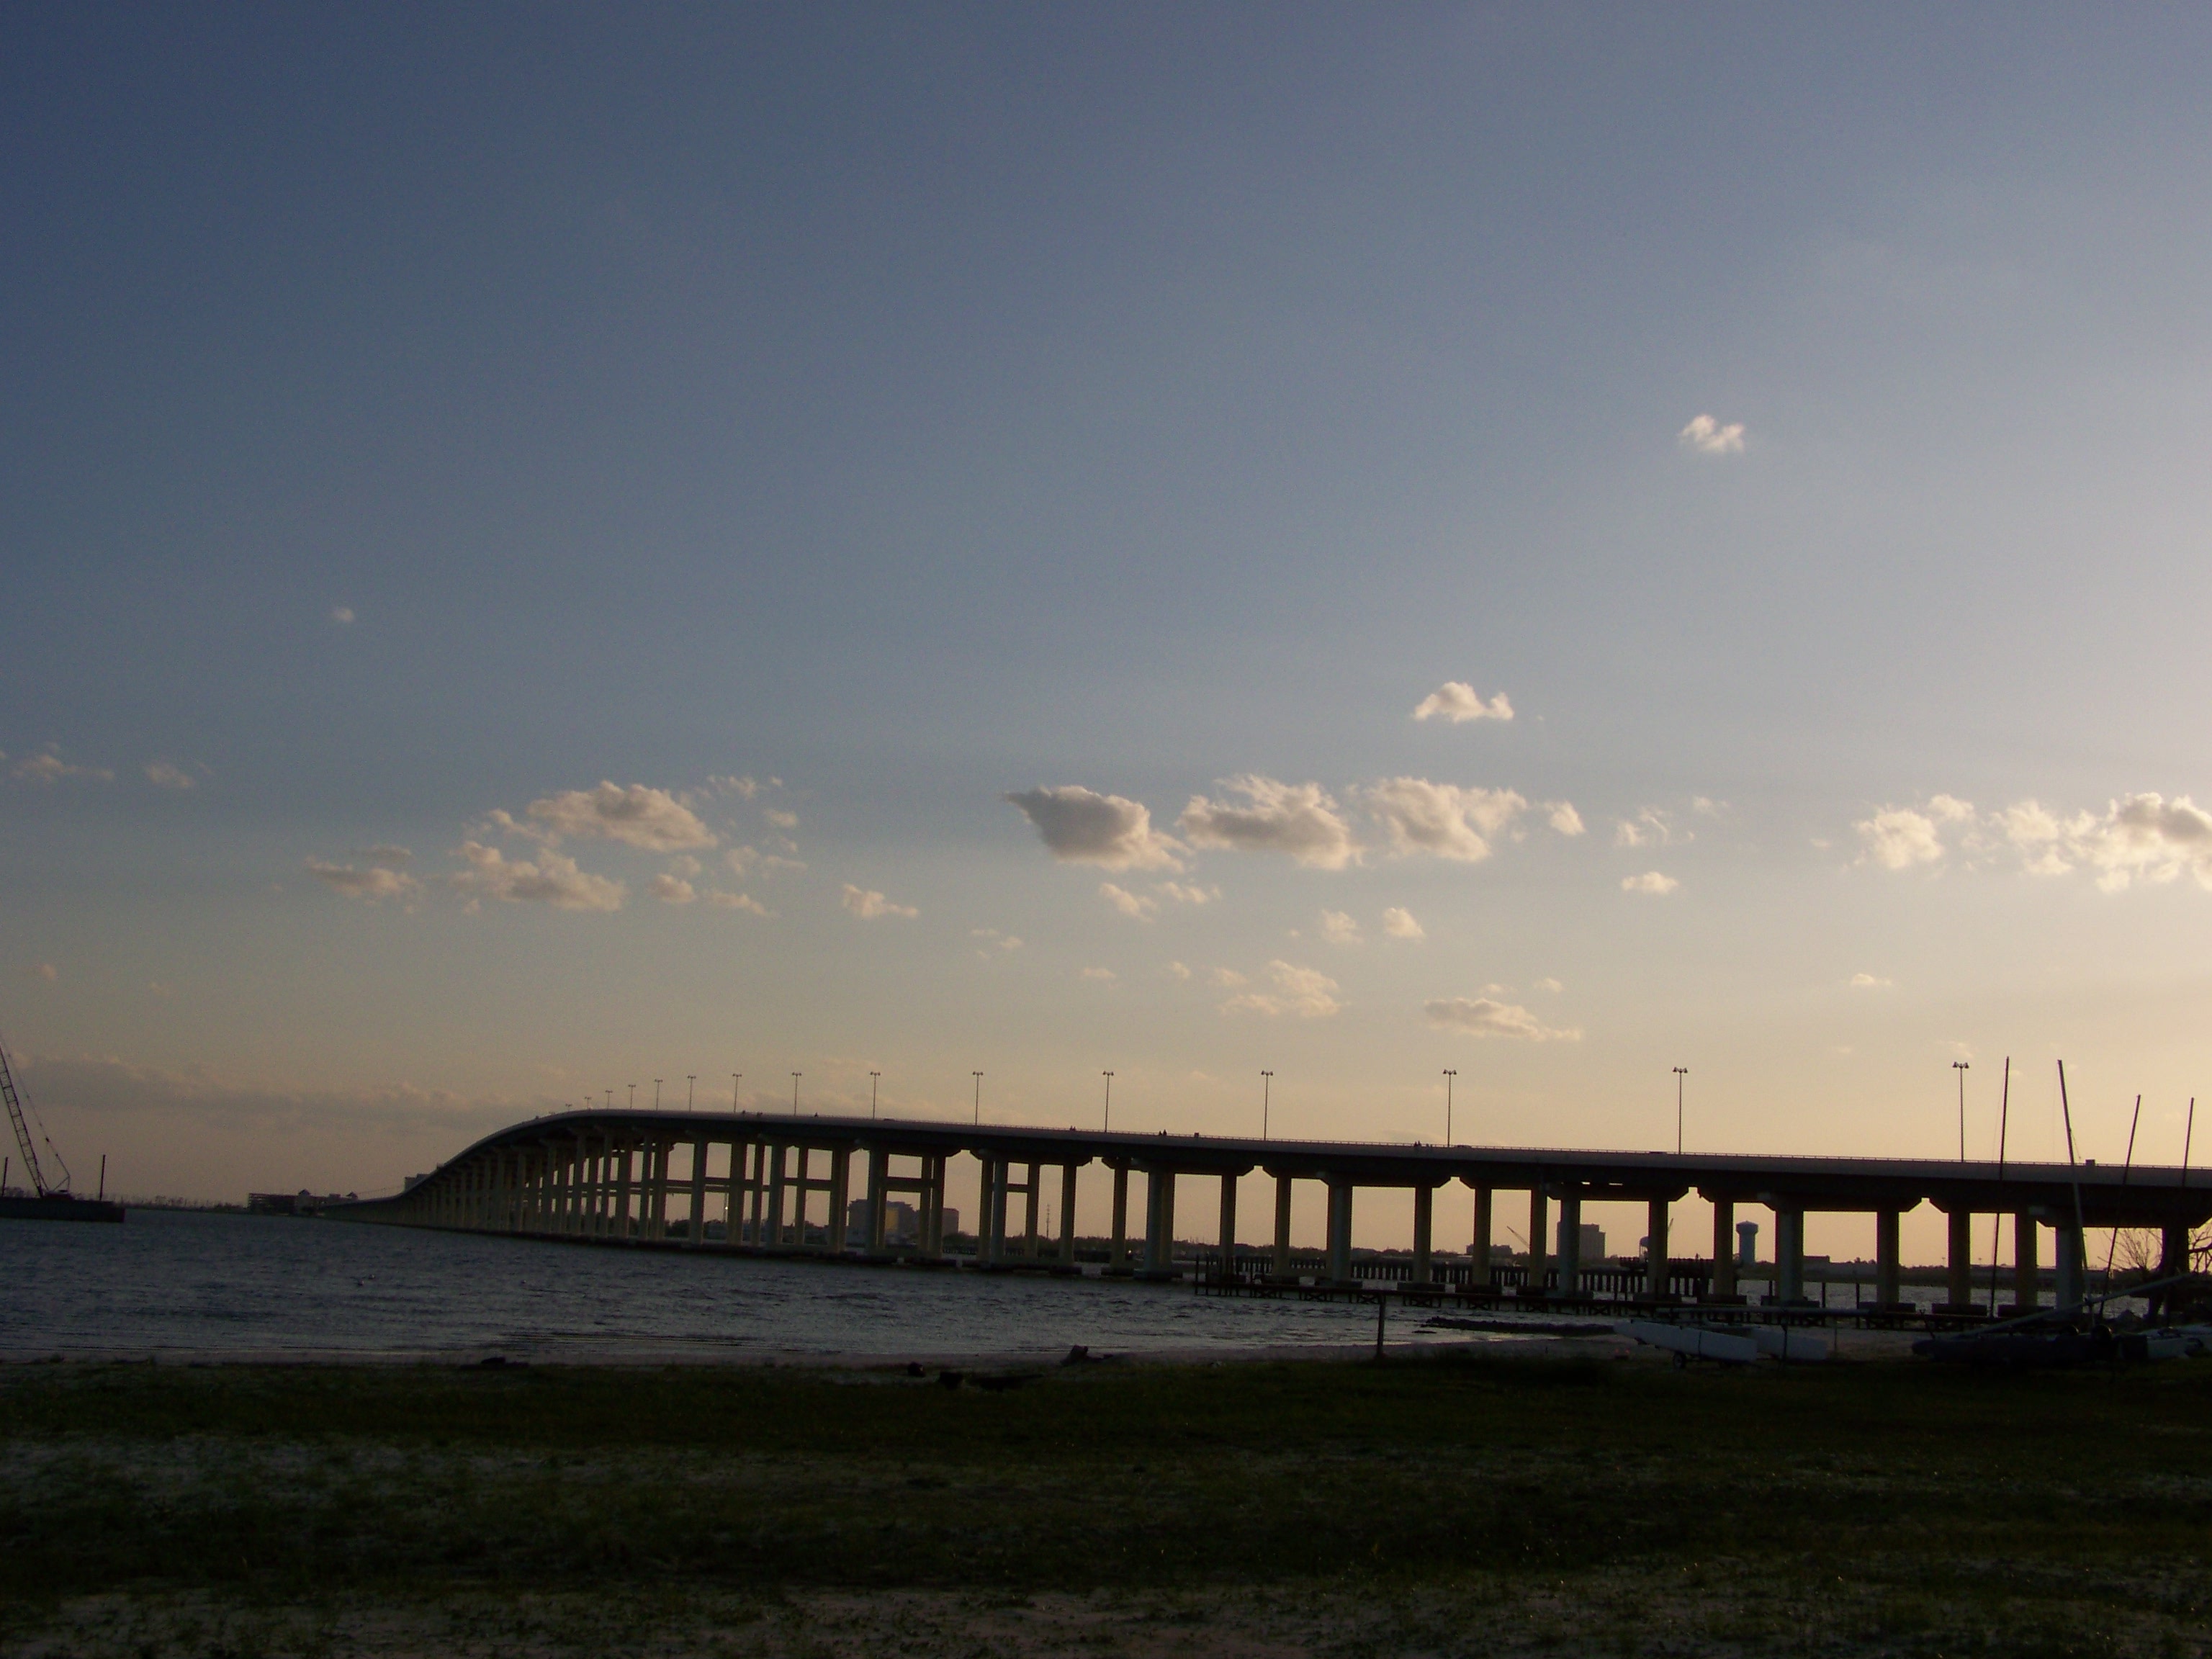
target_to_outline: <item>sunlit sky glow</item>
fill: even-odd
[[[1679,1064],[1692,1148],[1954,1156],[1962,1057],[1972,1152],[1993,1152],[2005,1055],[2015,1156],[2063,1156],[2053,1060],[2066,1059],[2084,1152],[2117,1162],[2141,1091],[2142,1159],[2179,1161],[2187,1098],[2212,1086],[2212,773],[2206,769],[2212,20],[2192,9],[853,8],[59,9],[19,10],[0,41],[0,325],[10,396],[1,402],[1,1024],[62,1145],[129,1193],[387,1187],[497,1124],[635,1084],[709,1102],[845,1109],[965,1116],[1038,1123],[1095,1122],[1109,1067],[1117,1127],[1255,1132],[1265,1066],[1279,1134],[1440,1140],[1448,1066],[1461,1140],[1671,1147]],[[1403,1243],[1403,1204],[1364,1206],[1361,1243]],[[1869,1224],[1816,1222],[1812,1248],[1864,1252]]]

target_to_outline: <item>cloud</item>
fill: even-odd
[[[1024,942],[1019,937],[1003,933],[999,930],[988,927],[977,927],[970,930],[970,936],[979,940],[995,945],[1001,950],[1011,951],[1021,948]]]
[[[1339,1012],[1341,1006],[1335,999],[1339,983],[1317,971],[1276,959],[1268,964],[1268,975],[1277,988],[1274,994],[1246,993],[1231,998],[1219,1006],[1224,1015],[1249,1012],[1270,1018],[1290,1013],[1302,1018],[1328,1018]]]
[[[1678,442],[1685,448],[1702,455],[1716,457],[1743,453],[1744,450],[1745,428],[1741,422],[1723,425],[1710,415],[1702,413],[1692,419],[1678,434]]]
[[[1864,972],[1860,972],[1853,975],[1849,983],[1853,988],[1890,988],[1893,982],[1891,979]]]
[[[1148,921],[1153,919],[1158,909],[1158,900],[1135,894],[1111,882],[1100,884],[1099,894],[1125,916],[1141,921]]]
[[[1416,942],[1425,938],[1425,931],[1419,921],[1404,908],[1393,907],[1383,911],[1383,931],[1389,937]]]
[[[698,859],[689,854],[679,854],[669,860],[669,868],[672,874],[688,878],[701,874],[704,867]]]
[[[1361,943],[1359,927],[1353,917],[1346,912],[1323,910],[1321,914],[1321,931],[1325,939],[1333,944],[1342,945],[1353,945]]]
[[[1930,799],[1923,809],[1887,806],[1853,825],[1863,846],[1863,859],[1894,871],[1942,860],[1947,850],[1939,831],[1952,823],[1972,822],[1976,813],[1970,804],[1941,793]]]
[[[1078,786],[1062,786],[1004,794],[1001,799],[1020,809],[1033,824],[1053,857],[1060,861],[1096,864],[1111,869],[1183,869],[1179,843],[1153,830],[1148,809],[1140,803]]]
[[[718,890],[710,890],[703,895],[704,902],[711,907],[747,912],[758,916],[766,916],[769,913],[763,904],[742,892],[733,893]]]
[[[1654,846],[1667,846],[1694,840],[1694,832],[1676,828],[1668,812],[1656,807],[1646,806],[1640,808],[1635,818],[1617,820],[1613,841],[1615,848],[1631,848]]]
[[[17,778],[48,786],[64,780],[75,779],[105,781],[112,781],[114,775],[112,769],[65,763],[60,757],[57,749],[51,746],[40,753],[21,761],[13,768],[13,775]]]
[[[146,764],[143,769],[144,775],[149,782],[160,788],[178,791],[191,790],[196,787],[196,780],[182,769],[166,760],[157,760]]]
[[[1182,981],[1188,981],[1192,977],[1192,970],[1184,963],[1179,961],[1170,961],[1163,967],[1161,972],[1168,976]]]
[[[1201,905],[1218,900],[1221,896],[1221,889],[1217,885],[1210,888],[1170,880],[1155,884],[1154,891],[1176,902],[1194,905]]]
[[[1680,885],[1678,880],[1656,871],[1650,871],[1639,875],[1624,878],[1620,884],[1624,891],[1655,896],[1663,896],[1674,890]]]
[[[356,613],[351,608],[341,605],[333,608],[330,613],[330,618],[332,623],[342,627],[351,627],[356,621]]]
[[[720,775],[709,775],[706,781],[705,789],[708,793],[720,796],[733,796],[748,800],[754,799],[762,786],[750,775],[733,776]]]
[[[691,883],[673,875],[664,873],[655,875],[648,884],[647,890],[651,896],[672,905],[683,905],[693,902],[697,896]]]
[[[1412,777],[1398,777],[1380,783],[1365,791],[1363,799],[1369,812],[1388,834],[1395,854],[1402,856],[1425,853],[1454,861],[1477,862],[1491,855],[1490,838],[1510,825],[1528,804],[1516,791],[1465,788]]]
[[[1585,825],[1576,808],[1568,801],[1545,803],[1550,827],[1559,834],[1571,837],[1578,836],[1585,833]]]
[[[919,915],[918,908],[897,904],[889,901],[882,892],[865,890],[848,883],[842,885],[841,904],[848,912],[863,920],[872,920],[887,916],[910,919]]]
[[[379,843],[356,852],[354,855],[380,867],[395,870],[403,868],[412,861],[410,848],[389,843]]]
[[[384,866],[372,865],[365,869],[311,859],[305,860],[305,869],[328,887],[343,896],[370,901],[410,897],[421,891],[421,884],[413,877]]]
[[[1553,977],[1546,977],[1535,981],[1533,988],[1556,994],[1563,992],[1564,987],[1560,981]]]
[[[532,802],[527,815],[556,836],[610,839],[651,853],[672,853],[715,846],[718,839],[690,810],[667,791],[641,785],[622,787],[604,781],[593,789],[565,792]]]
[[[1454,724],[1487,719],[1510,722],[1515,715],[1507,696],[1501,690],[1486,704],[1468,683],[1446,682],[1427,696],[1412,712],[1416,722],[1440,717]]]
[[[1085,967],[1080,971],[1080,976],[1086,980],[1100,981],[1113,981],[1118,977],[1115,972],[1110,969],[1103,967]]]
[[[1242,987],[1249,982],[1246,976],[1234,969],[1224,967],[1217,967],[1210,971],[1209,977],[1212,983],[1224,988],[1235,988]]]
[[[1218,787],[1245,798],[1241,805],[1194,795],[1178,820],[1179,826],[1195,846],[1249,852],[1280,853],[1307,867],[1340,870],[1357,857],[1358,849],[1349,826],[1338,813],[1336,801],[1316,783],[1290,785],[1255,774],[1223,780]]]
[[[610,912],[622,908],[627,892],[624,884],[580,872],[574,860],[550,849],[542,850],[533,861],[510,862],[495,848],[467,840],[459,850],[471,868],[445,877],[446,885],[474,902],[488,897],[504,902],[544,903],[565,910]]]
[[[2018,804],[1997,816],[2007,842],[2021,853],[2029,873],[2056,875],[2078,866],[2097,872],[2097,886],[2108,892],[2123,891],[2137,880],[2161,885],[2188,873],[2202,888],[2212,889],[2212,817],[2184,795],[2169,801],[2157,793],[2142,793],[2110,802],[2104,815],[2083,811],[2062,821],[2032,800]]]
[[[1553,1041],[1580,1042],[1583,1035],[1580,1030],[1547,1028],[1527,1008],[1488,998],[1460,998],[1431,1000],[1424,1005],[1424,1012],[1432,1024],[1484,1037],[1498,1036],[1541,1042]]]
[[[799,822],[797,812],[775,809],[763,809],[762,817],[770,825],[787,831],[796,830]]]

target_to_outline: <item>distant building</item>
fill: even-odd
[[[1584,1223],[1579,1224],[1579,1261],[1587,1265],[1597,1263],[1605,1257],[1605,1238],[1601,1225]],[[1563,1219],[1555,1224],[1555,1255],[1563,1258],[1567,1253],[1566,1223]]]
[[[1738,1240],[1736,1263],[1739,1267],[1752,1267],[1757,1265],[1757,1238],[1759,1229],[1758,1222],[1738,1222],[1735,1229]]]
[[[921,1231],[920,1212],[915,1205],[900,1200],[885,1200],[885,1242],[891,1245],[909,1245],[920,1243]],[[853,1200],[848,1206],[848,1242],[854,1246],[866,1246],[868,1221],[866,1200]],[[948,1231],[953,1227],[957,1212],[947,1210]]]

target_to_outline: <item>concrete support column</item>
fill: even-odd
[[[2077,1308],[2086,1298],[2086,1270],[2083,1234],[2069,1216],[2056,1227],[2055,1306],[2060,1309]]]
[[[1060,1232],[1057,1256],[1060,1262],[1072,1267],[1075,1263],[1075,1223],[1078,1192],[1078,1164],[1071,1161],[1061,1167],[1061,1182]]]
[[[990,1237],[988,1259],[994,1266],[1004,1260],[1010,1166],[1004,1159],[994,1158],[991,1168],[992,1177],[989,1206]]]
[[[1564,1189],[1560,1198],[1557,1237],[1559,1291],[1563,1297],[1579,1297],[1582,1265],[1581,1221],[1582,1194],[1578,1187],[1570,1186]]]
[[[1114,1171],[1109,1255],[1107,1271],[1116,1273],[1127,1272],[1127,1214],[1128,1171],[1126,1167],[1116,1167]]]
[[[1328,1183],[1328,1274],[1331,1282],[1340,1285],[1352,1282],[1352,1215],[1354,1188],[1349,1182],[1331,1178]]]
[[[1521,1295],[1528,1297],[1540,1297],[1546,1294],[1549,1264],[1549,1221],[1547,1195],[1540,1181],[1531,1188],[1529,1197],[1529,1219],[1527,1240],[1528,1269]]]
[[[1031,1161],[1026,1167],[1024,1217],[1024,1220],[1023,1256],[1032,1261],[1037,1259],[1042,1201],[1039,1164]]]
[[[661,1138],[655,1142],[651,1153],[653,1166],[650,1236],[654,1241],[663,1241],[667,1237],[668,1194],[671,1183],[672,1153],[676,1142]]]
[[[1946,1306],[1954,1311],[1965,1312],[1972,1304],[1972,1214],[1970,1209],[1961,1208],[1947,1213],[1948,1243]]]
[[[2033,1214],[2022,1211],[2015,1215],[2015,1247],[2014,1287],[2016,1304],[2022,1313],[2033,1310],[2040,1305],[2038,1223]]]
[[[886,1202],[887,1154],[879,1147],[868,1149],[869,1176],[865,1213],[864,1248],[870,1255],[881,1255],[886,1250],[887,1219]]]
[[[2162,1279],[2172,1278],[2190,1272],[2190,1231],[2186,1225],[2167,1225],[2161,1229],[2160,1263],[2156,1276]],[[2153,1306],[2154,1313],[2171,1309],[2177,1304],[2182,1286],[2171,1286],[2157,1293]]]
[[[1713,1268],[1709,1293],[1715,1299],[1731,1298],[1737,1295],[1737,1275],[1735,1261],[1735,1206],[1731,1200],[1713,1199]]]
[[[1434,1188],[1424,1185],[1414,1188],[1413,1256],[1412,1267],[1412,1284],[1425,1286],[1433,1281],[1433,1212]]]
[[[1894,1307],[1901,1299],[1901,1249],[1899,1236],[1900,1212],[1893,1208],[1877,1211],[1875,1218],[1876,1270],[1875,1302],[1884,1308]]]
[[[1784,1304],[1804,1300],[1803,1267],[1803,1212],[1798,1209],[1777,1209],[1776,1213],[1777,1252],[1777,1297]]]
[[[780,1143],[763,1147],[763,1155],[769,1158],[765,1218],[759,1241],[773,1247],[781,1247],[783,1241],[784,1210],[786,1182],[786,1150]]]
[[[1147,1171],[1147,1208],[1146,1244],[1143,1267],[1146,1274],[1165,1275],[1173,1273],[1175,1172],[1156,1169]]]
[[[1469,1289],[1487,1292],[1494,1287],[1494,1271],[1492,1261],[1494,1213],[1494,1190],[1486,1185],[1474,1188],[1474,1212],[1469,1249],[1470,1257]]]
[[[1237,1176],[1225,1172],[1221,1177],[1218,1236],[1219,1239],[1219,1260],[1217,1274],[1222,1282],[1233,1282],[1237,1277],[1235,1257],[1237,1189]]]
[[[706,1182],[710,1146],[705,1136],[698,1135],[690,1141],[690,1206],[687,1224],[687,1243],[692,1249],[702,1245],[706,1237]]]
[[[1274,1231],[1270,1277],[1286,1281],[1291,1275],[1291,1231],[1293,1178],[1286,1174],[1279,1174],[1276,1177]]]
[[[848,1247],[848,1212],[850,1196],[850,1148],[842,1146],[834,1150],[831,1155],[829,1247],[832,1254],[840,1254]]]
[[[626,1240],[630,1237],[633,1178],[633,1149],[625,1146],[619,1153],[616,1167],[615,1207],[611,1231],[614,1237]],[[641,1186],[643,1171],[641,1167],[637,1172]]]
[[[945,1185],[948,1159],[945,1154],[932,1154],[923,1160],[927,1185],[926,1250],[933,1259],[942,1259],[945,1254]]]
[[[1669,1296],[1670,1274],[1669,1203],[1666,1199],[1654,1198],[1649,1201],[1647,1231],[1649,1237],[1646,1267],[1646,1293],[1653,1301],[1662,1301]]]

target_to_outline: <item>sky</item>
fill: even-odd
[[[2179,1162],[2191,1095],[2212,1088],[2212,776],[2206,769],[2212,412],[2212,19],[2196,8],[810,6],[15,8],[0,24],[0,1027],[64,1152],[131,1194],[387,1188],[504,1122],[626,1092],[807,1109],[969,1115],[1012,1123],[1093,1123],[1147,1130],[1254,1133],[1288,1136],[1442,1140],[1481,1143],[1654,1147],[1697,1150],[1956,1157],[1961,1073],[1969,1152],[1995,1152],[2006,1058],[2012,1155],[2063,1158],[2060,1059],[2083,1156],[2149,1161]],[[1402,1243],[1405,1205],[1376,1194],[1360,1241]],[[1864,1252],[1869,1221],[1815,1220],[1810,1244]]]

